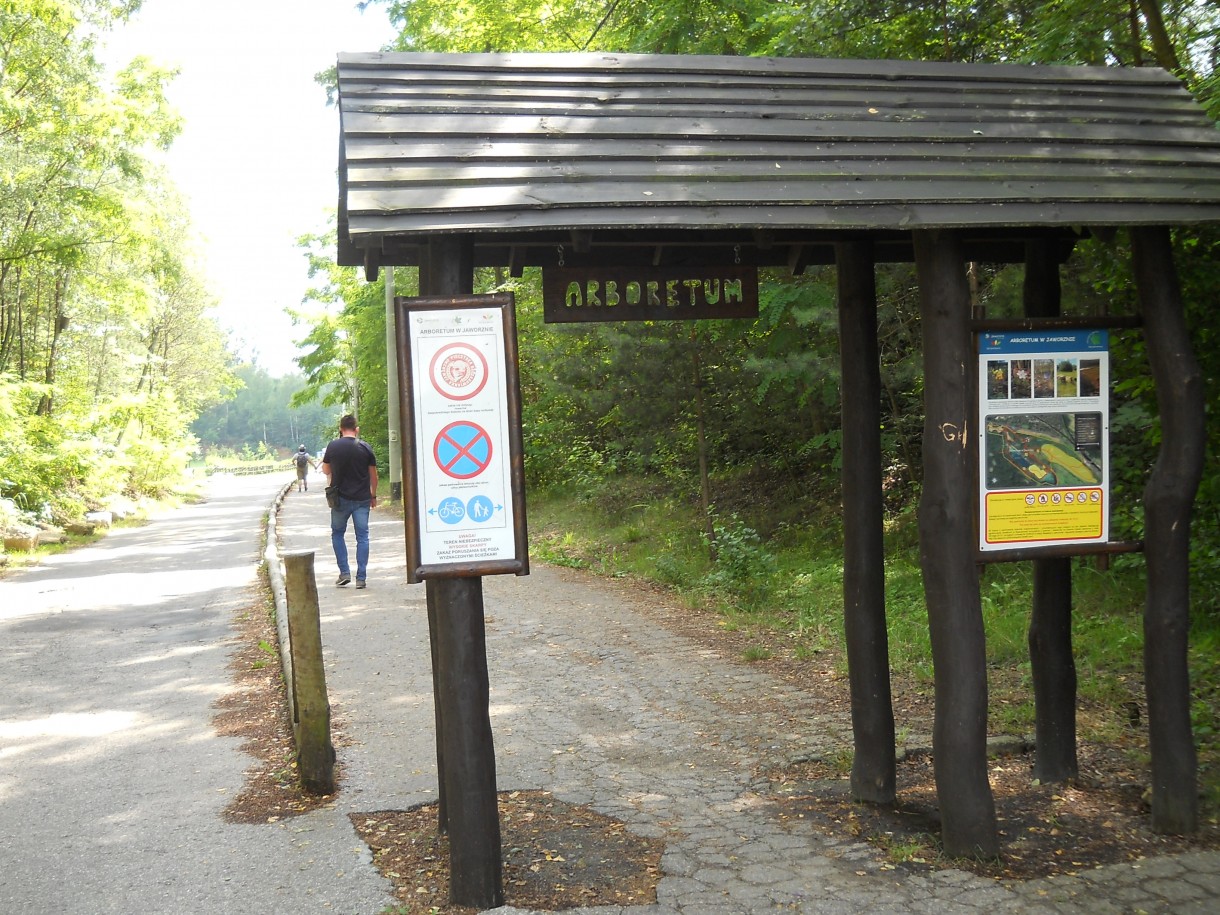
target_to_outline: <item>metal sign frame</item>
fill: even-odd
[[[397,297],[394,301],[402,431],[401,442],[408,583],[431,578],[463,578],[494,574],[529,574],[515,300],[511,293],[446,297]]]

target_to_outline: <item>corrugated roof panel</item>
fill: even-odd
[[[887,231],[942,227],[1179,224],[1220,220],[1220,133],[1177,80],[1162,70],[676,56],[367,54],[339,57],[341,250],[384,248],[386,244],[459,231],[490,239],[504,233],[649,228]]]

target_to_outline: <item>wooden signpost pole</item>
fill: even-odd
[[[484,909],[503,906],[504,898],[494,750],[489,709],[489,690],[481,577],[445,578],[426,578],[430,622],[434,624],[433,638],[437,695],[438,755],[450,849],[450,903]],[[434,239],[428,246],[427,288],[419,290],[426,295],[468,295],[473,289],[473,259],[471,245],[459,238]]]
[[[1077,680],[1072,650],[1072,573],[1070,556],[1033,559],[1033,595],[1028,640],[1035,704],[1035,746],[1034,777],[1045,783],[1066,781],[1078,775],[1075,711]],[[1053,246],[1047,241],[1027,241],[1023,294],[1025,316],[1031,318],[1058,318],[1061,310],[1061,285]]]
[[[977,363],[970,347],[970,300],[960,239],[951,231],[920,230],[913,233],[921,300],[925,382],[924,484],[919,507],[920,549],[935,675],[934,765],[945,853],[955,857],[997,857],[999,849],[995,807],[988,780],[986,740],[988,705],[985,646],[972,520],[975,506],[966,482],[973,477],[967,437],[973,430],[975,406],[971,401],[968,374]]]
[[[836,244],[842,388],[844,543],[844,606],[855,754],[851,774],[852,796],[869,803],[888,804],[895,800],[896,767],[895,730],[891,698],[885,604],[882,472],[878,406],[881,397],[873,247],[866,242]]]
[[[1167,227],[1140,227],[1131,229],[1133,261],[1143,314],[1147,350],[1155,382],[1162,432],[1160,452],[1144,492],[1147,577],[1145,613],[1145,668],[1152,774],[1152,826],[1157,833],[1186,834],[1196,831],[1198,823],[1197,760],[1190,720],[1190,695],[1187,653],[1190,620],[1189,573],[1190,530],[1193,502],[1203,470],[1206,439],[1202,372],[1192,350]]]

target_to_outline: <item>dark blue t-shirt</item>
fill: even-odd
[[[363,441],[352,437],[341,437],[329,443],[323,457],[323,463],[329,465],[331,472],[331,482],[338,487],[339,496],[354,501],[369,501],[372,497],[370,485],[369,467],[376,466],[376,459],[370,446]]]

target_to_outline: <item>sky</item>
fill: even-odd
[[[172,179],[188,200],[196,233],[200,236],[202,270],[218,303],[216,314],[222,326],[231,331],[232,348],[276,376],[295,372],[296,341],[307,329],[294,325],[283,309],[299,305],[309,284],[306,258],[295,242],[302,235],[324,231],[337,200],[338,112],[326,104],[325,90],[314,81],[314,75],[334,65],[338,52],[378,50],[394,37],[381,5],[360,12],[354,0],[146,0],[132,21],[106,37],[106,59],[120,64],[139,54],[182,71],[166,93],[184,119],[184,128],[166,160]]]

